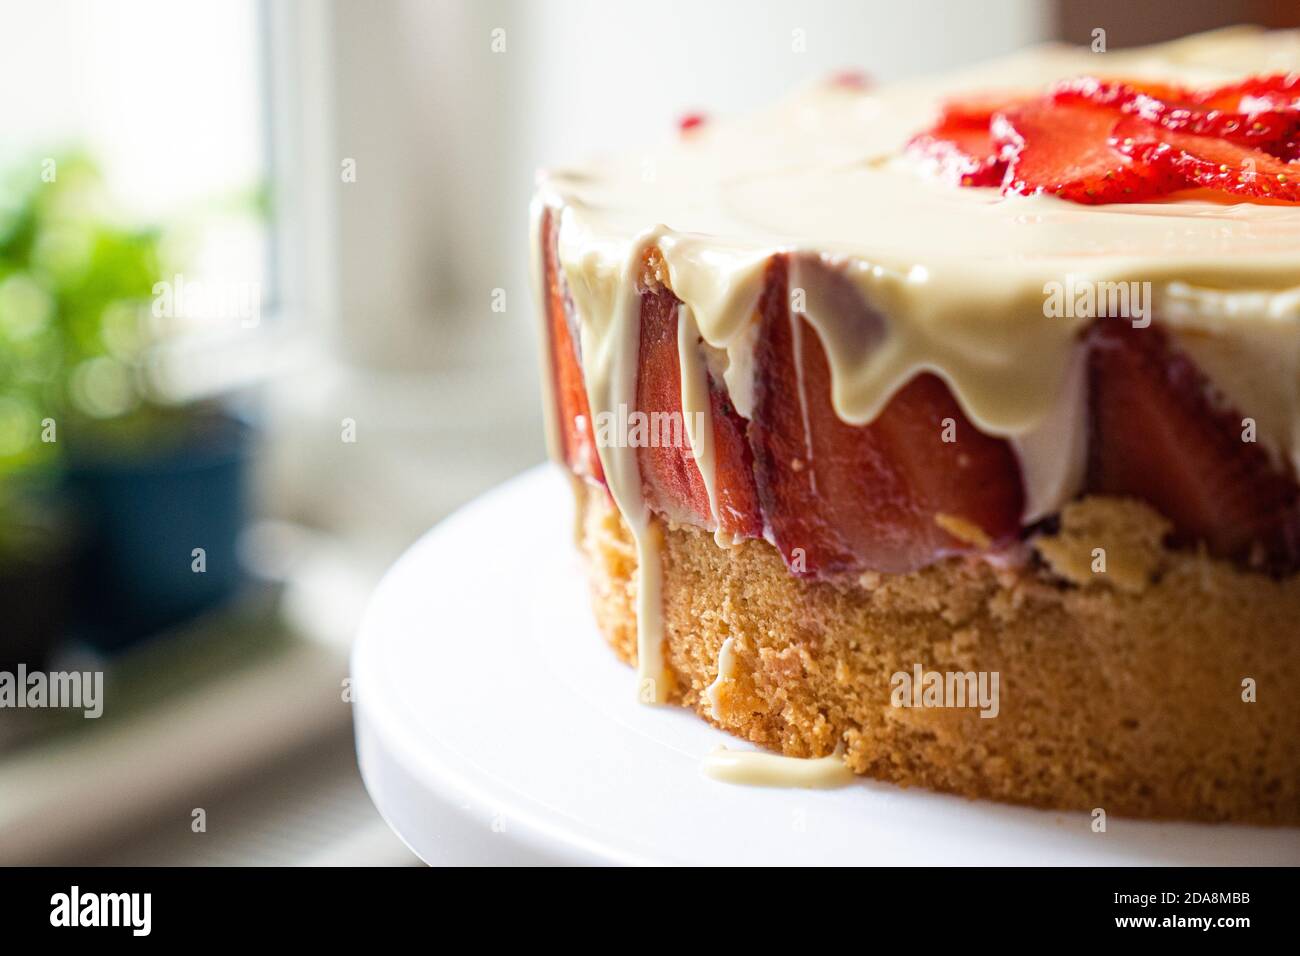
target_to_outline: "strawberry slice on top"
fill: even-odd
[[[1000,92],[991,92],[968,94],[946,100],[942,107],[940,125],[963,125],[980,127],[987,129],[994,115],[1026,104],[1038,98],[1021,92],[1008,91]]]
[[[1251,112],[1266,110],[1285,111],[1300,111],[1300,71],[1251,77],[1238,83],[1228,84],[1194,95],[1196,102],[1206,108],[1228,111]]]
[[[1088,103],[1060,104],[1042,100],[994,116],[990,129],[1010,164],[1003,190],[1029,195],[1043,193],[1085,204],[1138,201],[1170,190],[1176,186],[1166,171],[1135,161],[1112,146],[1112,134],[1118,118],[1113,109]]]
[[[1000,154],[1000,145],[994,142],[990,129],[991,118],[997,111],[1028,101],[1023,95],[990,93],[953,99],[944,104],[940,120],[931,128],[913,137],[907,144],[906,153],[932,168],[938,177],[954,184],[969,187],[985,186],[992,187],[1000,186],[1005,178],[1006,163]]]
[[[940,179],[964,186],[1000,186],[1004,178],[1006,166],[986,124],[982,126],[950,120],[914,137],[907,145],[908,153],[924,162],[933,164]]]
[[[1255,108],[1242,111],[1201,106],[1204,95],[1166,84],[1128,82],[1081,77],[1058,84],[1052,94],[1054,101],[1060,103],[1090,102],[1096,105],[1110,107],[1171,130],[1197,135],[1222,138],[1256,148],[1268,149],[1288,140],[1300,127],[1300,114],[1258,103]]]
[[[1287,162],[1269,153],[1220,138],[1200,136],[1157,127],[1136,119],[1125,119],[1116,125],[1113,136],[1116,149],[1152,169],[1165,169],[1170,176],[1180,177],[1195,185],[1242,197],[1300,203],[1300,164]]]
[[[909,140],[906,151],[952,182],[965,186],[1001,185],[1003,193],[1045,194],[1080,203],[1144,202],[1183,188],[1202,187],[1260,202],[1300,202],[1295,187],[1300,169],[1300,72],[1251,78],[1236,84],[1201,90],[1152,81],[1110,80],[1087,76],[1059,83],[1045,95],[975,94],[945,103],[939,123]]]

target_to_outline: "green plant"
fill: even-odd
[[[148,435],[176,418],[176,412],[152,400],[142,374],[143,359],[160,332],[150,321],[149,301],[163,273],[160,232],[118,224],[109,213],[104,183],[94,164],[83,155],[72,155],[56,160],[29,163],[11,172],[0,187],[0,556],[30,540],[31,491],[53,481],[64,461],[66,439],[73,434]]]

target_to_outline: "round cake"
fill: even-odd
[[[1300,269],[1300,33],[1236,29],[1104,56],[1066,47],[1037,48],[960,74],[876,89],[848,74],[811,85],[764,112],[723,123],[693,119],[663,148],[542,174],[532,222],[551,456],[571,473],[596,617],[613,650],[637,669],[636,695],[645,703],[682,703],[723,729],[790,758],[826,758],[860,775],[974,797],[1130,816],[1300,824]]]

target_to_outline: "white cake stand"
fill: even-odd
[[[431,864],[1113,864],[1300,864],[1300,830],[1109,820],[1106,833],[1092,833],[1089,815],[1029,810],[864,781],[836,790],[754,788],[721,783],[701,775],[701,757],[720,744],[747,747],[679,708],[641,706],[635,700],[633,675],[605,646],[591,619],[582,571],[572,544],[572,507],[566,479],[549,465],[533,469],[480,498],[428,533],[389,571],[374,595],[351,659],[359,759],[366,786],[383,816],[415,853]]]

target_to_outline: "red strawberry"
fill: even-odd
[[[684,135],[704,125],[706,121],[706,116],[701,113],[688,113],[679,118],[678,123],[679,132]]]
[[[707,490],[694,459],[682,414],[680,366],[677,347],[678,299],[668,290],[642,292],[640,303],[640,333],[636,391],[636,409],[663,424],[655,428],[655,445],[641,445],[636,451],[646,502],[652,509],[673,519],[698,524],[706,523],[710,513]]]
[[[1297,488],[1292,476],[1279,470],[1259,445],[1242,441],[1242,417],[1213,392],[1208,380],[1187,357],[1174,350],[1159,327],[1135,328],[1126,322],[1102,319],[1089,331],[1091,433],[1087,487],[1090,492],[1136,498],[1145,501],[1173,522],[1177,542],[1205,541],[1213,554],[1231,558],[1262,557],[1275,566],[1292,566],[1300,554],[1300,523],[1297,519]]]
[[[995,116],[992,122],[993,139],[1003,147],[1002,155],[1011,161],[1003,191],[1026,194],[1047,193],[1085,204],[1134,201],[1166,192],[1179,185],[1177,179],[1134,160],[1113,148],[1109,141],[1120,114],[1113,109],[1086,103],[1055,103],[1049,98]]]
[[[1286,202],[1300,202],[1300,165],[1288,163],[1268,153],[1216,138],[1180,133],[1130,118],[1117,125],[1114,134],[1116,148],[1141,163],[1180,176],[1190,183],[1235,195]]]
[[[1289,92],[1263,92],[1256,94],[1249,94],[1242,97],[1240,103],[1240,111],[1249,114],[1269,112],[1276,112],[1293,113],[1300,112],[1300,90]]]
[[[1244,112],[1197,108],[1194,94],[1180,88],[1150,84],[1141,85],[1117,81],[1105,81],[1092,77],[1081,77],[1060,84],[1054,89],[1053,98],[1058,103],[1090,102],[1097,105],[1111,107],[1172,130],[1203,136],[1219,137],[1258,148],[1270,147],[1287,139],[1300,127],[1300,115],[1269,110]]]
[[[725,384],[717,382],[710,374],[709,384],[713,430],[713,441],[716,475],[715,479],[719,524],[724,532],[747,538],[762,537],[764,526],[755,480],[752,454],[746,435],[748,423],[732,406]]]
[[[993,142],[989,127],[992,116],[1000,110],[1010,109],[1027,101],[1025,97],[1013,94],[990,93],[956,98],[945,102],[939,122],[931,128],[913,137],[906,146],[909,154],[923,162],[932,165],[937,175],[955,184],[966,186],[1000,186],[1005,175],[1006,164],[999,154],[999,146]]]
[[[1074,102],[1085,100],[1095,104],[1122,108],[1141,96],[1171,106],[1187,106],[1193,103],[1193,94],[1185,88],[1171,84],[1147,80],[1109,80],[1091,76],[1083,76],[1057,83],[1052,92],[1053,98],[1060,102]]]
[[[794,574],[813,576],[870,571],[910,572],[944,557],[1011,539],[1018,533],[1023,498],[1017,461],[1006,442],[983,435],[966,419],[945,384],[933,374],[922,373],[898,391],[872,424],[859,426],[843,423],[832,406],[830,369],[820,339],[806,320],[788,310],[788,261],[780,255],[772,259],[760,308],[760,333],[755,352],[755,409],[749,432],[760,499],[771,537]],[[943,442],[946,425],[951,425],[956,441]],[[959,531],[965,540],[954,537],[945,528]]]
[[[982,127],[987,129],[994,115],[1026,104],[1037,98],[1022,93],[994,91],[951,98],[944,102],[941,115],[940,125],[953,124]]]
[[[1252,77],[1240,82],[1222,86],[1192,95],[1196,103],[1207,108],[1228,111],[1252,112],[1262,110],[1274,110],[1291,111],[1300,110],[1300,72]]]
[[[603,484],[604,477],[596,446],[592,419],[578,350],[572,324],[572,309],[558,260],[558,219],[548,208],[541,217],[541,240],[543,252],[543,277],[548,347],[554,392],[554,411],[559,432],[560,450],[570,468],[577,474]]]
[[[941,123],[930,130],[912,138],[907,147],[909,154],[924,162],[933,164],[937,175],[955,184],[966,186],[999,186],[1004,178],[1006,165],[1001,159],[987,127],[951,121]]]
[[[1153,119],[1166,128],[1195,135],[1216,137],[1253,148],[1271,150],[1294,135],[1300,127],[1300,115],[1274,111],[1265,111],[1250,113],[1233,113],[1140,105],[1135,112],[1144,119]]]
[[[660,425],[651,431],[658,439],[656,444],[637,447],[636,454],[647,504],[655,511],[670,518],[704,526],[710,519],[710,505],[706,486],[694,458],[682,412],[678,329],[680,300],[667,289],[655,289],[641,294],[639,352],[636,391],[636,409],[652,416],[658,414]],[[748,447],[743,436],[744,422],[727,403],[725,391],[710,379],[711,412],[719,522],[726,533],[755,538],[763,532]]]

